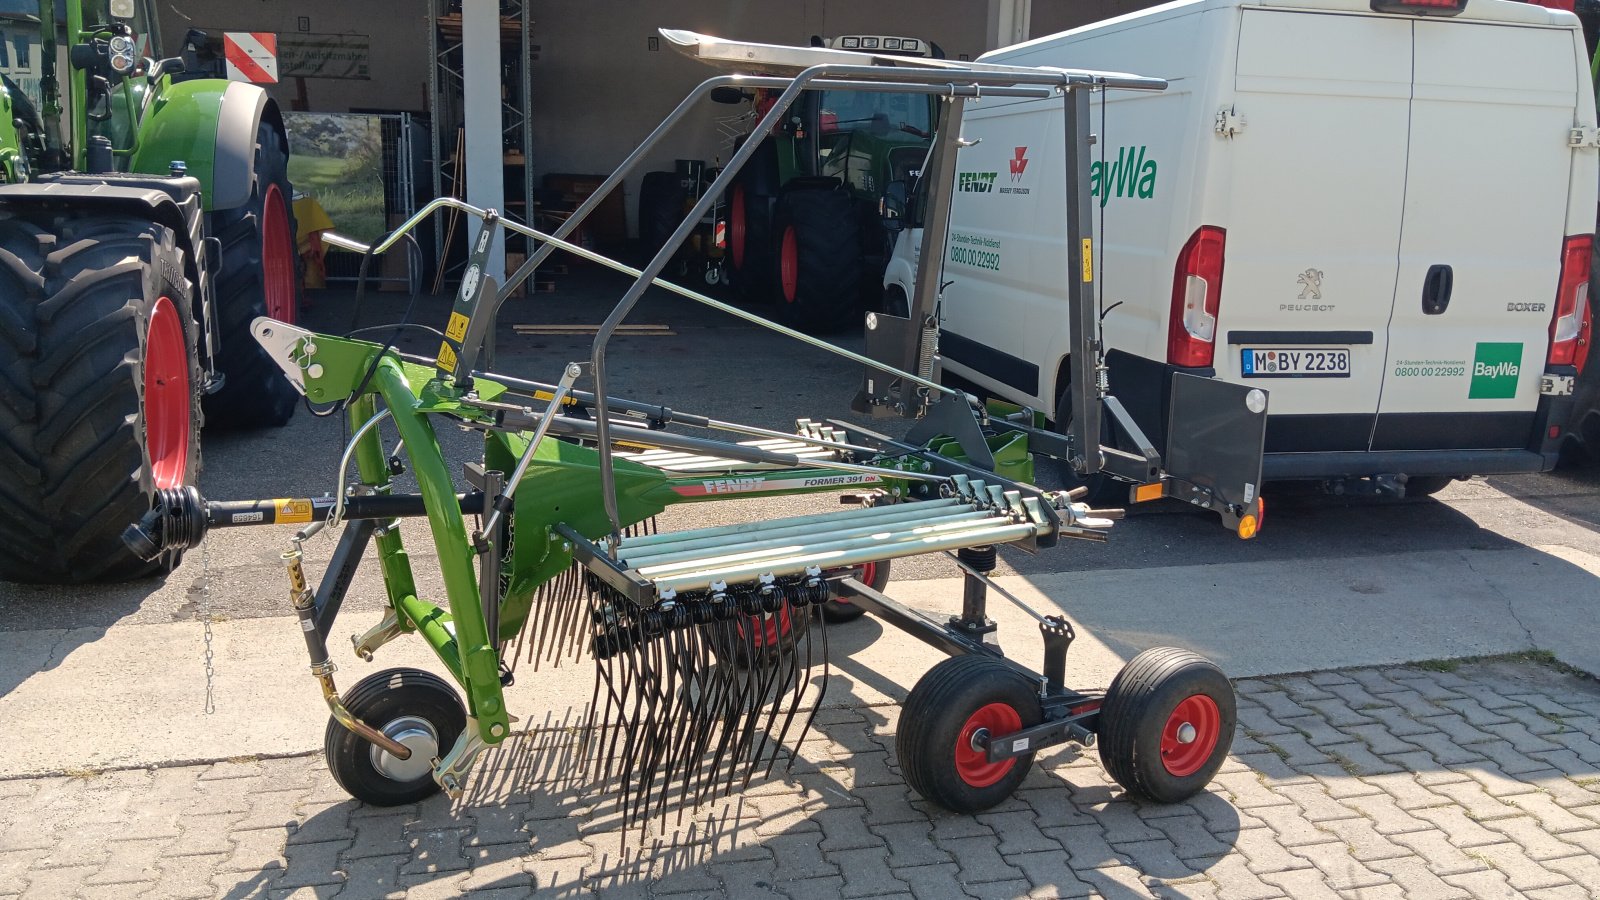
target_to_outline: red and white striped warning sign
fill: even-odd
[[[228,80],[258,83],[278,83],[277,41],[275,32],[224,32],[223,39],[227,74]]]

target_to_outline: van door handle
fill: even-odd
[[[1439,315],[1445,312],[1450,301],[1453,283],[1453,271],[1449,265],[1437,264],[1430,267],[1425,277],[1422,294],[1422,309],[1425,315]]]

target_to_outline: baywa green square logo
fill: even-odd
[[[1523,343],[1477,343],[1468,399],[1509,399],[1516,395],[1518,385],[1523,347]]]

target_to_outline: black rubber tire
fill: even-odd
[[[778,319],[791,327],[813,333],[831,333],[862,324],[863,309],[859,298],[862,266],[858,223],[850,194],[841,188],[829,189],[800,189],[786,192],[779,201],[773,227],[773,251],[778,277]],[[783,283],[783,246],[792,229],[795,245],[795,280],[792,298]]]
[[[220,390],[205,397],[206,425],[218,429],[251,429],[282,426],[290,420],[301,397],[250,332],[252,321],[268,312],[263,246],[263,209],[269,186],[276,186],[285,200],[291,246],[295,239],[296,224],[292,204],[292,189],[287,176],[288,150],[279,133],[264,119],[258,129],[255,157],[255,187],[244,206],[212,212],[209,217],[208,232],[221,242],[221,269],[216,278],[214,310],[218,345],[216,366],[226,378]],[[295,309],[300,309],[300,261],[295,253]]]
[[[147,329],[158,299],[168,297],[183,328],[190,387],[189,434],[181,481],[196,484],[200,468],[200,376],[195,354],[195,323],[185,253],[172,229],[143,218],[81,210],[57,212],[0,208],[0,473],[0,579],[36,583],[61,583],[128,580],[177,565],[175,554],[152,563],[137,559],[123,546],[119,533],[149,510],[156,489],[148,463],[144,401]]]
[[[910,318],[910,302],[903,289],[896,284],[883,289],[881,304],[881,312],[902,318]]]
[[[1405,495],[1410,498],[1425,498],[1433,496],[1448,487],[1456,479],[1448,476],[1415,476],[1408,478],[1405,487]]]
[[[994,703],[1009,705],[1016,713],[1022,728],[1038,725],[1042,717],[1036,684],[1002,661],[986,656],[970,655],[943,660],[926,673],[912,689],[902,709],[895,750],[906,781],[919,795],[957,813],[974,813],[992,807],[1009,797],[1025,778],[1033,762],[1032,754],[1018,756],[994,783],[974,787],[959,771],[955,756],[956,744],[969,720],[982,708]]]
[[[1098,720],[1097,737],[1100,758],[1109,775],[1134,797],[1161,803],[1179,803],[1205,788],[1225,760],[1233,739],[1237,719],[1235,696],[1230,682],[1217,666],[1198,654],[1180,648],[1153,648],[1140,653],[1117,674],[1105,696]],[[1216,744],[1205,761],[1196,771],[1181,777],[1169,772],[1161,755],[1162,731],[1179,703],[1196,694],[1203,694],[1215,702],[1220,716]]]
[[[684,201],[687,195],[675,173],[663,171],[646,172],[641,183],[638,205],[639,232],[642,247],[651,257],[659,251],[684,218]]]
[[[381,671],[361,680],[343,696],[346,708],[359,720],[380,731],[401,717],[415,717],[426,720],[437,733],[438,758],[448,753],[466,726],[466,711],[454,688],[442,679],[420,669],[398,668]],[[395,806],[419,801],[441,790],[430,772],[410,781],[394,781],[376,769],[372,760],[373,745],[330,718],[325,731],[325,761],[335,781],[354,798],[374,806]]]
[[[728,195],[729,215],[728,259],[734,271],[733,283],[742,301],[753,303],[770,301],[775,294],[776,284],[775,258],[773,254],[773,221],[779,188],[778,158],[775,141],[769,138],[762,141],[747,164],[740,170]],[[732,216],[736,215],[732,204],[740,203],[745,225],[743,253],[735,253]]]
[[[1078,475],[1068,460],[1059,458],[1056,462],[1059,477],[1064,489],[1071,490],[1085,485],[1090,489],[1083,501],[1097,508],[1126,506],[1130,503],[1129,485],[1100,472],[1085,478]],[[1063,411],[1070,410],[1069,385],[1063,387],[1057,399],[1058,418],[1053,427],[1060,434],[1069,434],[1071,420],[1061,421],[1060,417]],[[1110,426],[1102,422],[1102,443],[1110,438]]]
[[[868,610],[840,596],[831,596],[828,600],[820,606],[820,615],[827,623],[838,624],[854,621],[865,615]],[[881,592],[890,580],[891,574],[891,560],[881,560],[855,568],[859,576],[860,569],[871,566],[870,579],[865,582],[868,586]]]

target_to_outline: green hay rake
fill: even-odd
[[[210,528],[301,524],[285,556],[292,602],[331,715],[325,748],[332,775],[355,797],[373,804],[409,803],[441,788],[456,797],[475,757],[513,734],[504,692],[517,663],[593,658],[597,674],[584,748],[598,782],[618,784],[625,821],[695,804],[734,789],[772,766],[805,736],[827,683],[827,628],[868,612],[949,655],[911,690],[897,740],[901,764],[915,790],[953,810],[976,811],[1000,802],[1021,782],[1037,750],[1067,741],[1099,746],[1112,775],[1133,793],[1173,801],[1203,788],[1226,755],[1235,724],[1232,689],[1217,667],[1186,651],[1159,649],[1138,656],[1104,694],[1077,692],[1062,683],[1073,628],[1063,616],[1034,614],[1046,648],[1040,673],[1001,654],[985,608],[998,546],[1041,551],[1066,538],[1102,541],[1119,511],[1093,511],[1070,495],[1033,487],[1031,444],[1071,459],[1083,471],[1122,465],[1139,481],[1242,518],[1259,511],[1247,499],[1259,477],[1264,397],[1190,378],[1206,427],[1182,459],[1246,458],[1223,471],[1171,473],[1140,435],[1134,452],[1087,442],[1114,400],[1085,386],[1072,436],[1041,431],[1027,412],[1005,419],[937,381],[932,317],[940,269],[927,265],[911,320],[873,317],[865,355],[843,350],[655,278],[756,145],[747,144],[643,272],[612,261],[566,240],[578,223],[695,103],[720,87],[767,87],[783,91],[756,131],[771,129],[802,89],[918,92],[942,97],[939,135],[926,170],[933,183],[923,259],[940,259],[962,104],[977,97],[1063,99],[1069,142],[1087,148],[1087,95],[1112,89],[1159,90],[1163,81],[1116,74],[903,60],[827,50],[732,43],[683,32],[662,32],[669,43],[709,63],[784,75],[719,75],[701,83],[562,228],[549,235],[453,199],[436,200],[368,253],[381,253],[432,212],[448,205],[483,221],[436,358],[406,357],[385,346],[257,319],[254,335],[308,401],[342,407],[352,432],[331,497],[207,502],[192,488],[171,489],[124,538],[142,556],[198,545]],[[918,420],[903,441],[842,421],[801,420],[791,435],[607,395],[605,353],[611,335],[652,283],[867,366],[857,408]],[[478,370],[499,303],[556,248],[632,274],[636,279],[597,333],[590,360],[569,363],[551,384]],[[326,642],[359,561],[375,547],[389,602],[381,622],[353,639],[355,654],[370,660],[386,642],[414,633],[430,646],[455,685],[418,669],[391,669],[368,677],[341,696]],[[850,490],[859,508],[713,528],[659,533],[654,517],[674,504]],[[883,594],[891,560],[938,551],[954,557],[966,580],[962,612],[943,621]],[[419,597],[400,523],[425,518],[444,580],[444,605]],[[1063,273],[1081,271],[1088,232],[1087,156],[1077,153],[1065,200],[1075,212]],[[494,228],[525,234],[539,249],[501,288],[485,269]],[[434,429],[439,421],[482,433],[484,455],[463,465],[467,491],[458,493]],[[344,526],[316,590],[305,579],[302,544],[325,527]],[[1070,278],[1075,313],[1092,318],[1084,282]],[[1083,365],[1095,371],[1093,328],[1083,330]],[[409,466],[418,492],[400,492],[394,479]],[[400,441],[386,448],[379,425],[388,418]],[[343,484],[352,460],[360,483]]]

